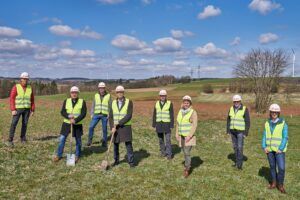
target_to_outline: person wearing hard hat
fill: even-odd
[[[248,108],[241,103],[242,99],[240,95],[234,95],[232,101],[233,101],[233,105],[230,109],[228,113],[227,122],[227,134],[230,134],[232,139],[233,148],[235,156],[235,163],[232,165],[241,171],[242,169],[244,157],[243,153],[244,139],[248,134],[250,126],[250,117],[249,113]]]
[[[196,146],[196,138],[195,134],[198,122],[197,113],[192,107],[192,100],[190,96],[187,95],[183,97],[183,99],[182,104],[177,116],[176,137],[176,138],[179,142],[179,146],[181,147],[184,154],[185,161],[184,164],[184,177],[186,178],[188,177],[190,173],[191,163],[191,152],[192,146]]]
[[[34,98],[34,94],[30,85],[29,84],[29,75],[27,72],[23,72],[20,76],[20,82],[13,86],[13,87],[10,94],[10,108],[12,116],[12,120],[10,128],[8,143],[9,146],[13,147],[14,145],[13,141],[17,125],[20,118],[22,116],[21,138],[21,142],[24,143],[27,141],[26,138],[27,127],[28,121],[30,116],[33,116],[35,108]]]
[[[106,90],[106,86],[104,82],[100,82],[98,85],[98,89],[99,91],[95,94],[94,99],[92,105],[91,113],[92,121],[90,122],[88,139],[87,146],[90,146],[92,143],[92,141],[94,133],[94,129],[100,120],[101,120],[102,124],[102,134],[103,132],[101,143],[102,143],[102,147],[107,147],[107,126],[109,110],[111,106],[111,102],[112,102],[111,96]]]
[[[86,102],[81,98],[79,98],[79,88],[75,86],[73,86],[70,90],[70,98],[67,98],[63,103],[61,110],[61,115],[63,116],[64,120],[62,124],[57,152],[57,154],[53,159],[54,162],[58,162],[62,157],[65,144],[67,137],[69,133],[73,134],[69,137],[75,137],[76,142],[75,159],[76,164],[78,162],[81,155],[81,150],[82,142],[81,138],[83,134],[83,119],[85,118],[87,109],[86,104]],[[71,133],[71,126],[73,126],[73,133]]]
[[[269,162],[270,170],[271,177],[272,179],[268,188],[273,189],[277,187],[281,193],[286,193],[284,186],[285,170],[285,153],[287,149],[288,141],[288,126],[284,119],[280,117],[281,110],[279,104],[273,104],[269,107],[270,115],[269,113],[270,118],[265,122],[265,128],[263,134],[262,143],[262,147],[267,156]]]
[[[116,87],[116,91],[117,99],[113,100],[109,115],[109,121],[112,133],[113,133],[114,151],[114,161],[113,166],[117,166],[119,163],[119,145],[121,142],[125,142],[125,144],[127,152],[127,160],[131,168],[135,167],[134,162],[134,158],[132,142],[132,121],[133,105],[132,101],[125,97],[124,94],[125,91],[123,85],[122,87],[121,85]]]
[[[171,101],[167,100],[167,94],[166,90],[160,90],[159,95],[159,99],[156,103],[154,108],[153,117],[153,121],[152,125],[156,130],[159,139],[159,143],[161,155],[163,157],[167,157],[168,161],[172,159],[171,134],[171,130],[174,126],[174,116],[173,105]],[[166,138],[166,143],[164,139],[164,138]]]

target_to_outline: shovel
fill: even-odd
[[[109,166],[109,154],[112,143],[114,136],[115,130],[113,133],[112,131],[112,135],[111,138],[110,143],[107,150],[105,160],[102,161],[100,165],[100,168],[103,170],[108,170]]]
[[[67,154],[67,160],[66,165],[69,166],[75,166],[75,155],[76,154],[72,153],[72,142],[73,138],[72,140],[73,134],[73,125],[71,122],[70,127],[71,125],[70,138],[70,152],[71,153]]]

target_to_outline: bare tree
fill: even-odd
[[[253,88],[253,91],[255,95],[255,107],[257,112],[261,113],[265,112],[271,100],[272,96],[271,94],[273,89],[278,86],[280,77],[284,71],[288,64],[288,56],[282,49],[278,49],[273,51],[269,50],[264,50],[257,48],[259,49],[253,49],[241,60],[239,64],[235,67],[233,72],[236,77],[245,79],[249,80]]]

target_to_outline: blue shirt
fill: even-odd
[[[281,143],[279,147],[279,150],[282,151],[284,150],[287,144],[288,140],[288,126],[286,122],[283,128],[282,135],[282,139]],[[283,118],[279,118],[279,120],[278,121],[274,123],[271,119],[269,119],[271,134],[273,134],[274,129],[277,124],[282,122],[283,120]],[[262,147],[264,150],[267,146],[266,141],[266,131],[265,129],[263,133],[262,143]]]

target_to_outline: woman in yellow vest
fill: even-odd
[[[86,104],[84,100],[78,97],[79,92],[80,92],[78,87],[74,86],[70,89],[70,98],[66,99],[63,103],[63,105],[61,111],[61,115],[62,115],[64,119],[62,124],[57,154],[53,159],[54,162],[58,162],[62,157],[65,144],[67,137],[71,131],[71,126],[73,126],[73,132],[71,136],[69,137],[75,137],[76,142],[75,159],[76,164],[78,162],[81,155],[81,150],[82,142],[81,138],[83,134],[83,119],[85,118],[87,109]]]
[[[153,113],[153,120],[152,127],[156,129],[157,135],[159,139],[159,143],[161,155],[163,157],[167,157],[168,161],[172,159],[171,134],[171,130],[174,126],[174,116],[173,105],[171,101],[167,100],[167,94],[166,90],[161,90],[159,93],[159,100],[156,102]]]
[[[179,142],[179,147],[180,145],[184,154],[185,161],[184,176],[186,178],[188,177],[190,173],[191,163],[191,158],[190,154],[192,147],[196,145],[196,140],[195,133],[197,126],[198,119],[197,118],[197,113],[192,107],[192,101],[190,96],[187,95],[183,97],[183,102],[181,108],[178,113],[177,117],[176,136],[176,137]]]
[[[132,122],[133,104],[131,100],[127,99],[124,95],[124,87],[122,86],[118,86],[117,85],[116,90],[117,99],[113,100],[109,115],[109,121],[111,129],[114,134],[113,143],[114,141],[114,157],[115,163],[114,161],[113,166],[115,166],[119,164],[119,145],[121,142],[125,142],[125,144],[127,152],[127,160],[131,168],[135,167],[134,162],[134,158],[132,142],[132,130],[131,126]]]
[[[286,193],[284,188],[285,166],[285,153],[287,149],[288,139],[288,126],[284,119],[280,118],[280,114],[281,110],[279,104],[272,104],[269,109],[270,113],[270,119],[267,120],[265,124],[265,129],[263,135],[262,143],[262,147],[267,156],[269,162],[270,168],[270,173],[272,179],[268,188],[273,189],[277,187],[281,193]],[[278,167],[278,172],[277,170]]]
[[[89,130],[89,132],[87,146],[90,146],[92,143],[92,141],[94,133],[94,129],[100,120],[101,120],[102,124],[102,134],[103,132],[102,138],[100,142],[102,142],[102,147],[106,147],[107,145],[107,127],[109,108],[110,110],[112,99],[111,101],[111,96],[106,90],[106,86],[104,82],[99,82],[98,87],[99,91],[95,94],[93,103],[92,104],[91,115],[92,119],[90,123]]]

